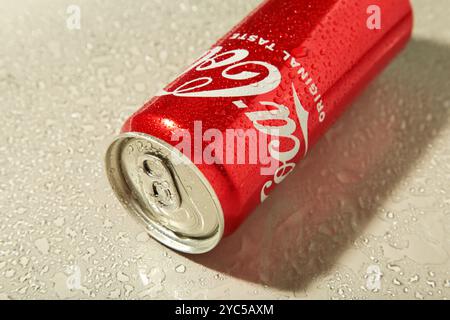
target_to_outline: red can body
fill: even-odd
[[[271,174],[261,174],[261,164],[239,164],[235,163],[207,164],[192,160],[210,183],[221,203],[225,224],[225,236],[235,230],[247,215],[264,200],[273,188],[282,181],[298,162],[344,111],[354,97],[358,95],[373,77],[377,75],[404,46],[410,37],[412,26],[412,14],[409,1],[405,0],[269,0],[264,2],[157,96],[148,102],[125,123],[122,132],[142,132],[164,140],[175,147],[180,142],[173,140],[173,131],[178,128],[194,132],[194,122],[201,121],[203,131],[213,128],[224,132],[228,129],[256,129],[270,136],[269,128],[278,130],[270,139],[279,142],[269,147],[272,157],[278,161],[278,168]]]

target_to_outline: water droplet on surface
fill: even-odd
[[[415,294],[415,298],[421,300],[425,299],[424,298],[423,294],[421,294],[421,293],[417,291]]]
[[[45,238],[40,238],[42,239],[38,239],[34,242],[38,250],[43,254],[47,254],[49,251],[50,246],[49,245],[48,240]]]
[[[155,267],[150,270],[150,280],[155,283],[160,283],[164,282],[166,276],[163,270],[164,269],[158,268],[160,267]]]
[[[410,276],[409,282],[411,283],[415,283],[419,281],[420,279],[419,275],[417,274],[413,275],[411,278]]]
[[[65,221],[64,217],[59,217],[57,218],[53,221],[55,225],[59,227],[63,226]]]
[[[15,275],[16,271],[14,269],[10,269],[5,272],[5,277],[7,278],[11,278]]]
[[[390,270],[394,271],[395,272],[400,272],[401,270],[400,266],[393,264],[389,264],[391,263],[387,264],[387,268]]]
[[[116,299],[120,298],[121,294],[121,290],[118,288],[110,292],[108,297],[111,299]]]
[[[16,213],[20,214],[24,214],[27,210],[27,209],[23,207],[20,207],[16,209]]]
[[[177,266],[176,265],[175,271],[178,273],[183,273],[187,270],[186,269],[185,265],[181,264]]]
[[[426,282],[430,287],[435,288],[436,286],[436,282],[433,280],[427,280]]]
[[[116,276],[118,281],[123,282],[128,282],[130,279],[126,274],[121,271],[119,271]]]
[[[21,267],[26,267],[29,261],[29,258],[27,257],[22,257],[19,259],[19,263],[23,266]]]

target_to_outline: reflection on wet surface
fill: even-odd
[[[450,92],[440,91],[444,83],[449,84],[448,74],[450,63],[444,58],[450,54],[450,48],[421,40],[413,40],[404,54],[374,83],[315,148],[296,170],[252,216],[236,233],[228,238],[212,253],[193,259],[198,262],[240,278],[290,290],[306,289],[311,281],[325,275],[347,251],[359,251],[372,258],[374,264],[386,258],[382,253],[371,253],[386,246],[396,250],[421,250],[408,241],[410,236],[423,238],[416,222],[427,218],[424,213],[413,212],[415,205],[424,203],[439,182],[439,177],[426,177],[418,190],[408,186],[408,177],[420,162],[428,161],[423,158],[431,146],[445,144],[441,130],[448,129]],[[384,225],[383,234],[365,234],[370,223]],[[446,246],[447,252],[440,252],[442,262],[447,261],[450,247]],[[392,203],[397,212],[385,208],[385,202]],[[440,158],[441,164],[434,162],[436,169],[445,164],[446,158]],[[409,225],[403,225],[403,219],[412,219]],[[432,215],[434,210],[430,208],[426,215]],[[437,241],[449,241],[445,236]],[[399,193],[403,189],[408,191],[404,194]]]

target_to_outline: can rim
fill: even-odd
[[[173,146],[158,138],[148,134],[137,132],[127,132],[119,135],[113,139],[106,152],[105,159],[105,167],[107,176],[111,186],[115,194],[124,208],[145,227],[147,232],[155,239],[166,246],[181,252],[193,254],[198,254],[207,252],[213,249],[218,244],[222,237],[224,232],[224,219],[222,207],[218,198],[214,190],[209,182],[197,166],[186,156]],[[177,161],[181,161],[199,180],[209,194],[211,200],[216,210],[217,228],[211,236],[195,238],[180,235],[158,223],[145,214],[139,202],[134,198],[121,168],[121,164],[120,147],[123,142],[132,139],[142,139],[156,145],[172,157],[178,157]],[[169,163],[172,164],[171,159],[165,158]],[[172,165],[173,170],[177,169]]]

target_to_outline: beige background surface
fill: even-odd
[[[125,119],[254,7],[259,0],[195,1],[112,1],[0,0],[0,299],[43,298],[342,298],[411,299],[450,298],[450,126],[449,119],[450,97],[450,2],[446,0],[414,0],[416,22],[413,40],[406,51],[373,83],[326,137],[317,145],[300,167],[244,225],[235,235],[227,239],[212,253],[194,258],[180,255],[149,239],[138,224],[126,214],[114,197],[103,172],[103,156],[106,147]],[[66,29],[66,8],[71,3],[81,7],[81,30]]]

